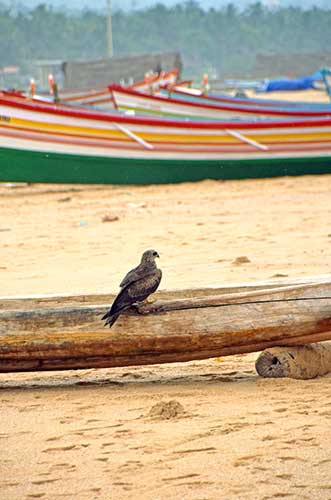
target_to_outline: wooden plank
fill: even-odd
[[[184,361],[256,351],[279,345],[298,345],[331,339],[331,280],[323,283],[313,283],[216,295],[214,288],[201,297],[197,296],[157,301],[151,304],[133,308],[121,316],[111,330],[103,327],[101,316],[109,305],[78,305],[66,307],[41,308],[33,310],[9,310],[0,312],[0,371],[49,370],[76,368],[111,367]]]

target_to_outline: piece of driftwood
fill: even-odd
[[[299,345],[331,339],[331,278],[324,278],[317,282],[271,285],[256,284],[250,289],[247,284],[225,289],[190,290],[187,294],[181,292],[158,292],[154,303],[132,308],[122,315],[111,329],[104,328],[101,318],[108,308],[110,301],[91,304],[74,298],[47,298],[13,299],[14,307],[2,308],[10,299],[0,299],[0,372],[72,369],[99,367],[112,367],[185,361],[264,350],[270,347]]]
[[[266,378],[280,378],[287,377],[297,379],[310,379],[331,373],[331,342],[322,342],[324,343],[313,344],[289,348],[285,347],[276,347],[268,349],[262,352],[257,359],[255,364],[258,374]]]

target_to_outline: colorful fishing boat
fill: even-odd
[[[116,109],[112,94],[108,86],[98,88],[78,89],[62,89],[58,93],[58,98],[62,103],[71,104],[82,106],[89,106],[106,110],[112,110]],[[146,73],[144,80],[135,82],[127,86],[127,88],[131,88],[137,91],[153,93],[157,91],[161,88],[165,88],[177,80],[178,74],[178,70],[174,70],[169,72],[165,72],[158,74],[150,73]],[[50,85],[50,91],[47,93],[42,93],[37,96],[43,100],[49,100],[54,94],[54,80],[51,74],[49,75]],[[34,85],[33,96],[35,98],[35,87]],[[30,97],[31,95],[31,86],[30,88]],[[184,81],[180,83],[183,85]]]
[[[117,85],[112,85],[108,87],[112,92],[114,101],[118,109],[126,110],[130,109],[135,111],[171,117],[190,117],[198,119],[230,120],[237,119],[248,118],[252,119],[257,118],[261,119],[280,118],[288,119],[295,118],[300,118],[323,117],[331,116],[331,107],[324,108],[312,107],[308,109],[294,108],[286,108],[247,104],[210,101],[204,100],[199,97],[184,98],[178,95],[176,97],[159,94],[153,95]]]
[[[171,94],[171,97],[191,100],[199,102],[212,103],[237,104],[244,106],[252,106],[278,108],[288,108],[326,111],[327,113],[331,115],[331,103],[299,101],[292,101],[250,97],[243,98],[226,94],[220,94],[209,92],[207,93],[202,90],[181,85],[176,85],[171,89],[165,86],[162,94],[167,95]]]
[[[331,118],[320,118],[260,121],[198,121],[185,118],[174,120],[150,117],[128,116],[118,113],[103,112],[58,104],[35,102],[18,95],[4,95],[0,96],[0,181],[139,184],[189,181],[207,178],[221,179],[276,176],[331,172]]]

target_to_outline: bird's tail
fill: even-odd
[[[118,318],[120,314],[109,314],[109,312],[102,317],[102,320],[106,319],[105,325],[103,326],[109,326],[110,329],[114,323],[115,323]]]

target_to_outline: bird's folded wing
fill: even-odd
[[[130,297],[135,301],[141,301],[146,299],[150,294],[155,292],[159,285],[161,280],[162,275],[161,270],[157,269],[145,275],[131,284],[125,289]]]
[[[128,286],[130,284],[136,281],[142,277],[142,271],[141,266],[137,266],[137,267],[128,272],[126,276],[123,279],[120,284],[120,288],[124,288]]]

